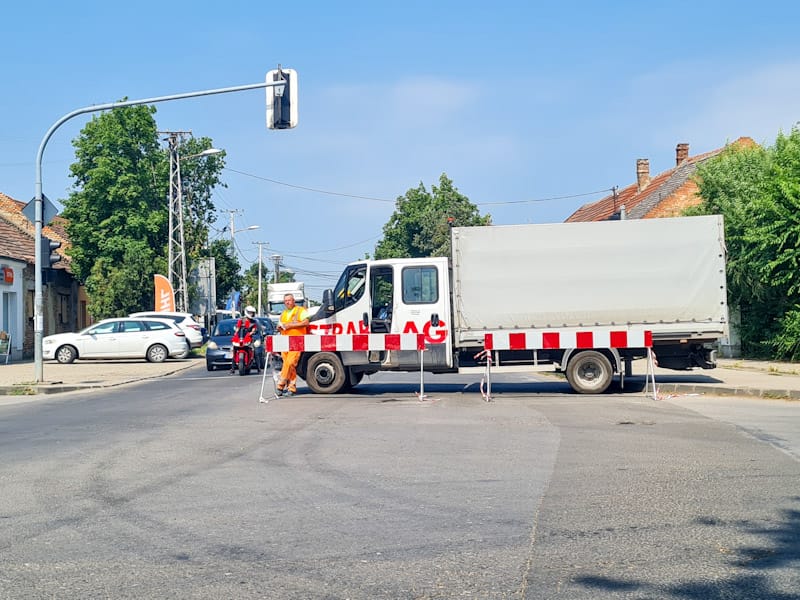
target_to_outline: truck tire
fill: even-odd
[[[327,352],[318,352],[311,356],[308,361],[305,376],[305,380],[308,386],[314,393],[323,394],[335,394],[340,392],[344,388],[347,381],[346,373],[340,359],[336,354]]]
[[[599,394],[605,392],[612,380],[613,370],[609,359],[602,353],[595,351],[584,351],[572,356],[566,368],[566,377],[573,390],[582,394]]]

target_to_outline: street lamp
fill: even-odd
[[[181,161],[189,159],[209,156],[217,154],[224,153],[225,151],[221,149],[213,148],[209,148],[199,153],[182,157],[181,156]]]
[[[231,238],[232,244],[234,241],[234,237],[236,232],[237,233],[245,231],[250,231],[260,229],[260,225],[252,225],[247,227],[239,229],[232,229],[230,230],[231,234]]]

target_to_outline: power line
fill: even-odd
[[[365,196],[329,191],[292,184],[237,170],[226,166],[224,169],[242,175],[280,185],[297,189],[330,195],[360,199],[394,203],[395,200]]]
[[[326,250],[310,251],[303,254],[326,254],[340,250],[351,248],[377,239],[382,236],[377,235],[348,245]]]
[[[245,176],[269,182],[274,184],[301,190],[330,195],[382,202],[388,202],[395,203],[396,200],[338,192],[314,188],[288,183],[234,169],[227,166],[223,169]],[[606,192],[611,192],[613,188],[609,188],[590,192],[576,194],[530,199],[509,201],[487,202],[479,202],[473,203],[477,206],[536,203],[576,198],[593,195]]]
[[[611,192],[613,188],[571,195],[558,196],[536,199],[512,201],[484,202],[476,203],[477,206],[495,205],[516,204],[533,203],[575,198],[593,195],[607,192]]]

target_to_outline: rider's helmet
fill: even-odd
[[[254,307],[250,305],[248,305],[245,309],[244,311],[246,316],[251,319],[255,317],[256,312]]]

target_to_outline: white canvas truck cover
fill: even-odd
[[[593,222],[454,228],[452,253],[454,324],[457,335],[467,330],[522,328],[546,328],[620,324],[687,323],[709,329],[708,325],[727,323],[724,235],[722,216],[710,216]]]

